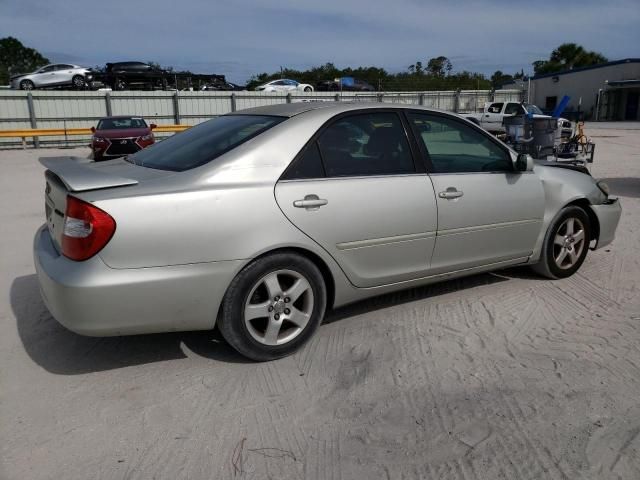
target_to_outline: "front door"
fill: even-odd
[[[340,116],[330,125],[325,128],[307,145],[276,186],[275,193],[278,204],[289,220],[330,254],[339,264],[351,282],[358,287],[369,287],[427,276],[434,246],[437,226],[437,209],[432,185],[421,164],[416,165],[400,115],[391,111],[368,111]]]
[[[433,274],[458,270],[527,257],[531,254],[540,231],[544,210],[544,192],[539,178],[532,172],[515,172],[511,155],[507,149],[487,134],[450,115],[419,113],[415,111],[408,113],[408,117],[430,163],[431,177],[437,199],[438,213],[438,231],[431,265]]]
[[[485,112],[481,123],[484,128],[488,130],[493,131],[500,130],[502,126],[503,118],[502,111],[505,103],[499,102],[494,102],[489,105]]]

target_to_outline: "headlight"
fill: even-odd
[[[95,143],[106,143],[106,139],[101,137],[93,137],[94,144]]]
[[[608,197],[610,193],[610,189],[608,185],[608,184],[603,181],[598,181],[596,184],[597,186],[600,190],[603,193]]]
[[[154,139],[153,133],[152,135],[151,133],[140,137],[140,140],[143,141],[150,141]]]

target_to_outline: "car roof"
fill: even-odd
[[[381,108],[388,109],[405,109],[422,110],[435,112],[452,113],[436,109],[416,105],[396,104],[369,101],[365,102],[361,101],[347,102],[336,102],[332,99],[328,101],[322,101],[333,97],[317,97],[324,99],[317,101],[298,102],[278,104],[251,108],[232,113],[229,115],[261,115],[272,116],[293,117],[303,113],[321,109],[330,114],[335,114],[343,112],[365,109]]]
[[[142,116],[138,115],[117,115],[119,116],[114,116],[104,117],[100,118],[100,120],[113,119],[128,119],[133,118],[140,119],[144,119]]]

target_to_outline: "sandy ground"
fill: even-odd
[[[0,325],[0,479],[371,479],[376,478],[491,479],[639,479],[640,473],[640,124],[625,124],[623,129],[586,127],[598,144],[594,175],[608,178],[613,191],[622,197],[624,212],[616,241],[610,247],[590,254],[580,272],[570,279],[553,282],[539,279],[524,269],[512,269],[381,297],[334,312],[309,345],[293,357],[266,364],[247,363],[212,333],[194,333],[99,339],[80,337],[64,329],[50,317],[40,299],[31,258],[31,237],[43,220],[42,171],[35,157],[69,151],[0,151]]]

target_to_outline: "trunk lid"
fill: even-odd
[[[166,176],[167,172],[136,166],[121,159],[97,163],[85,158],[70,157],[43,157],[39,159],[40,163],[47,168],[45,175],[45,212],[47,226],[55,245],[60,252],[67,201],[67,195],[76,193],[102,189],[134,186],[143,181]]]

